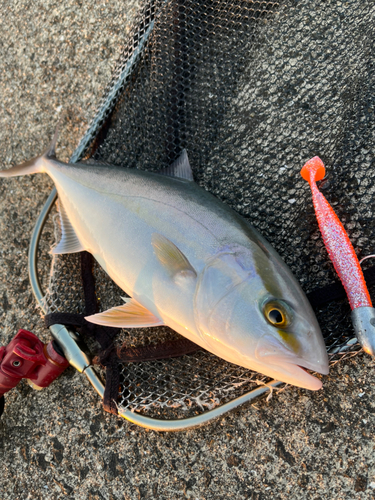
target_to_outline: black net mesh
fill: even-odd
[[[346,228],[359,257],[374,253],[373,226],[375,195],[374,148],[375,141],[374,70],[375,5],[372,0],[355,0],[332,2],[309,0],[277,2],[237,1],[160,0],[144,2],[129,41],[93,122],[75,154],[75,160],[84,155],[124,167],[157,171],[170,164],[186,147],[196,182],[248,219],[270,242],[290,267],[307,293],[337,280],[318,230],[308,185],[298,174],[302,166],[311,156],[320,155],[327,167],[327,175],[320,187]],[[197,410],[223,401],[249,389],[253,375],[207,354],[198,353],[173,361],[126,365],[122,372],[122,405],[136,409],[188,407]],[[316,312],[330,352],[339,353],[358,350],[350,320],[350,309],[346,299],[319,308]],[[153,329],[122,332],[121,339],[130,345],[156,342],[174,335],[170,331]],[[103,308],[118,304],[121,292],[97,269],[99,293]],[[52,310],[61,292],[60,280],[65,263],[55,273],[48,301]],[[182,380],[187,371],[200,375],[200,383],[190,382],[190,390]],[[65,301],[64,310],[80,307],[71,300]],[[206,374],[215,372],[215,381]]]

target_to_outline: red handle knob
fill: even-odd
[[[17,334],[7,346],[0,348],[0,397],[6,392],[15,387],[22,378],[30,379],[34,384],[40,387],[46,387],[62,373],[69,364],[67,360],[57,352],[52,341],[47,345],[40,341],[37,336],[30,332],[25,330],[20,330]]]

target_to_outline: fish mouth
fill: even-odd
[[[279,361],[273,365],[279,373],[279,377],[283,382],[287,383],[303,388],[310,390],[317,390],[321,389],[322,385],[322,381],[310,373],[303,367],[299,365],[286,362],[281,362]]]
[[[306,370],[310,370],[325,375],[329,373],[328,359],[325,349],[320,358],[318,354],[314,360],[306,360],[287,348],[280,342],[271,335],[265,335],[259,340],[255,354],[258,362],[267,367],[267,371],[273,376],[286,383],[311,390],[319,390],[322,386],[322,382]]]

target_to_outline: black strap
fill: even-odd
[[[117,403],[119,396],[120,378],[119,361],[115,353],[108,360],[105,365],[106,367],[106,379],[104,395],[103,400],[103,406],[106,411],[114,414],[118,414]]]
[[[187,339],[182,337],[183,338],[173,341],[167,341],[160,344],[143,346],[135,348],[123,347],[117,351],[118,358],[122,362],[131,362],[148,361],[176,357],[192,353],[202,349],[201,347]]]
[[[83,314],[59,313],[53,313],[47,314],[44,318],[46,329],[55,324],[61,324],[66,326],[77,327],[82,327],[85,321]]]
[[[95,281],[93,271],[93,258],[91,254],[87,252],[81,252],[81,271],[83,286],[85,301],[85,316],[92,315],[97,313],[97,300],[95,290]],[[103,349],[106,349],[112,345],[113,340],[120,331],[120,328],[113,328],[97,325],[85,320],[84,321],[83,325],[85,332],[97,340]]]
[[[4,411],[5,401],[4,394],[0,399],[0,417],[1,417]]]

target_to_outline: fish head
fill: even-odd
[[[225,249],[210,260],[199,275],[194,302],[195,317],[197,328],[208,349],[228,361],[259,372],[267,376],[301,387],[313,390],[321,388],[321,381],[307,372],[304,368],[324,374],[328,374],[328,359],[323,338],[316,318],[304,293],[289,269],[277,254],[257,245],[251,250],[237,245]]]

